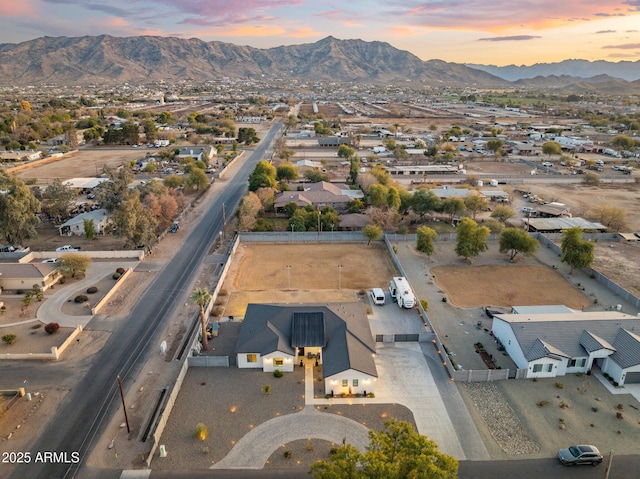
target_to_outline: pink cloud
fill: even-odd
[[[26,1],[4,0],[0,0],[0,16],[7,17],[33,17],[37,15],[37,11],[34,7],[31,2]]]

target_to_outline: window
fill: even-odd
[[[342,387],[348,387],[348,381],[347,379],[343,379],[342,382]]]
[[[247,354],[246,357],[247,363],[253,363],[257,362],[257,358],[256,354]]]
[[[586,364],[586,358],[582,358],[580,359],[571,359],[568,366],[571,367],[584,367]]]
[[[353,379],[352,384],[353,382],[353,387],[358,387],[358,379]]]
[[[283,358],[274,358],[273,362],[274,364],[274,366],[283,366],[284,361]]]
[[[534,364],[533,367],[533,372],[536,373],[541,372],[542,370],[543,365],[541,364]]]
[[[547,364],[546,367],[546,372],[550,372],[549,373],[553,371],[553,365],[551,364]]]

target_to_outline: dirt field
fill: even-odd
[[[144,149],[135,149],[127,147],[114,147],[110,148],[95,147],[81,150],[77,153],[71,154],[57,161],[21,170],[15,173],[24,180],[37,179],[37,185],[49,185],[53,179],[59,178],[66,179],[74,177],[95,177],[100,175],[104,166],[116,167],[144,157],[147,151],[155,151]]]
[[[548,267],[529,265],[484,265],[480,266],[438,266],[431,269],[437,285],[447,292],[451,302],[456,306],[466,308],[483,306],[488,304],[509,307],[515,305],[550,305],[563,304],[574,309],[582,309],[590,304],[590,299],[569,283],[558,273]]]
[[[272,245],[244,243],[238,249],[238,256],[228,277],[233,279],[232,284],[228,279],[222,287],[229,293],[229,300],[225,307],[224,315],[243,316],[248,302],[297,302],[354,301],[354,293],[374,287],[384,287],[395,273],[391,260],[381,245],[349,244],[314,244]]]

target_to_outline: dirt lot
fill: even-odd
[[[224,315],[243,316],[248,302],[325,302],[354,301],[356,292],[374,287],[384,287],[395,273],[391,260],[380,245],[351,244],[273,245],[243,243],[238,249],[238,255],[227,278],[234,278],[226,281],[222,288],[229,293],[229,300],[225,307]]]
[[[104,166],[116,167],[144,157],[147,151],[155,151],[144,149],[135,149],[128,147],[92,147],[63,157],[56,161],[21,170],[15,173],[24,180],[33,179],[38,179],[36,184],[45,186],[57,178],[67,179],[73,177],[95,177],[100,175]]]
[[[579,291],[554,270],[543,266],[525,265],[502,265],[460,266],[438,266],[430,269],[438,286],[445,290],[454,305],[462,308],[481,307],[488,304],[500,306],[525,305],[550,305],[563,304],[574,309],[583,309],[590,304],[589,298]]]

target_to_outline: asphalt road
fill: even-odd
[[[67,452],[67,461],[32,462],[16,467],[11,478],[49,478],[62,479],[75,477],[105,426],[120,404],[117,389],[117,376],[121,377],[125,388],[137,374],[150,352],[149,344],[156,344],[163,328],[181,305],[195,280],[200,266],[223,226],[222,209],[224,203],[227,214],[232,214],[246,190],[248,177],[258,161],[263,159],[281,125],[277,123],[239,168],[234,176],[228,178],[226,186],[212,204],[208,213],[204,214],[175,255],[136,304],[129,316],[113,334],[90,367],[66,396],[56,416],[36,442],[31,451],[31,456],[35,458],[38,452]],[[27,373],[29,367],[16,369],[12,375],[24,373],[24,377],[44,379],[37,365],[32,365],[34,371]],[[75,465],[75,457],[80,458]]]

